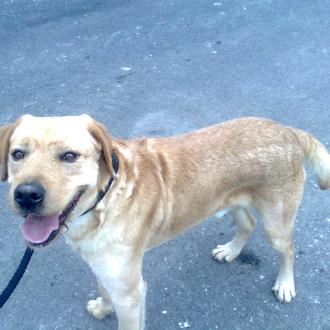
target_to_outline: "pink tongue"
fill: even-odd
[[[46,241],[49,237],[51,233],[59,228],[59,215],[47,216],[28,215],[25,220],[21,227],[21,233],[24,239],[32,243],[42,243]]]

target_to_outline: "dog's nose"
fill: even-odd
[[[14,199],[15,201],[19,206],[22,210],[31,212],[36,210],[39,206],[40,207],[44,199],[45,195],[45,190],[42,186],[42,185],[36,182],[30,182],[32,183],[27,183],[21,184],[17,186],[14,192]]]

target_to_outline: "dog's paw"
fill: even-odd
[[[112,304],[111,305],[107,305],[104,301],[102,297],[98,297],[96,300],[92,300],[88,301],[86,308],[89,313],[93,316],[98,319],[102,319],[106,317],[107,315],[111,314],[114,310],[114,308]]]
[[[226,244],[222,245],[218,245],[212,252],[213,257],[217,260],[223,262],[223,261],[230,262],[234,260],[240,253],[242,249],[242,248],[238,246],[234,243],[231,241]]]
[[[277,279],[272,289],[274,293],[274,294],[279,301],[283,303],[288,303],[296,296],[295,289],[294,281],[293,279],[289,279],[285,280]]]

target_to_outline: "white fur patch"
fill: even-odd
[[[124,157],[127,161],[132,161],[132,152],[127,148],[120,148],[120,152]]]
[[[223,209],[215,213],[214,216],[217,218],[221,218],[230,212],[231,210],[230,208],[226,208],[224,209]]]

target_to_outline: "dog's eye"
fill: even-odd
[[[75,152],[69,151],[70,152],[66,152],[61,155],[60,156],[60,160],[65,162],[69,162],[71,163],[76,161],[79,156],[79,154]]]
[[[17,149],[13,151],[11,155],[13,160],[16,161],[22,160],[25,156],[25,152],[19,149]]]

